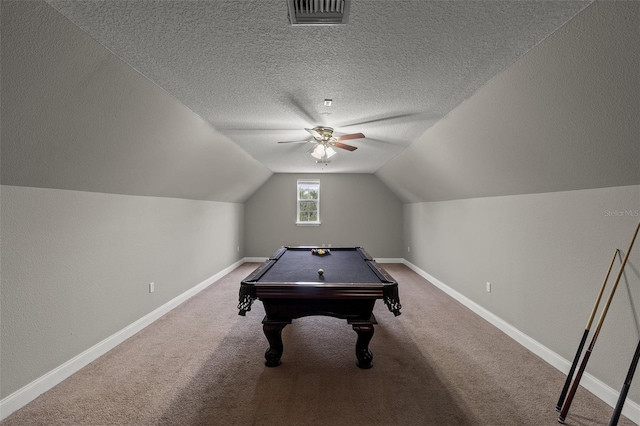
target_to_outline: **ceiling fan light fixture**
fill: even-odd
[[[320,144],[317,144],[317,145],[311,154],[313,157],[319,160],[323,160],[322,159],[325,155],[325,149],[324,145]]]
[[[349,151],[354,151],[358,147],[340,142],[343,140],[361,139],[366,137],[361,133],[346,134],[338,136],[333,136],[333,128],[322,126],[311,128],[305,128],[306,131],[310,133],[313,139],[301,141],[282,141],[277,143],[308,143],[315,142],[315,146],[307,152],[316,159],[316,163],[328,163],[330,158],[334,156],[337,152],[334,147]]]

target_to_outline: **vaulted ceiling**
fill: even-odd
[[[374,172],[487,82],[568,21],[587,5],[589,1],[401,1],[355,0],[350,7],[348,24],[332,26],[290,26],[286,0],[248,1],[107,1],[48,0],[54,7],[101,44],[196,113],[274,172],[315,172],[322,169],[307,152],[312,144],[277,145],[278,141],[304,140],[310,136],[304,129],[322,125],[333,127],[337,133],[362,132],[367,138],[349,142],[359,149],[355,152],[339,151],[326,172]],[[332,107],[323,106],[324,99],[332,99]]]
[[[553,137],[537,147],[519,144],[539,136],[545,122],[530,125],[539,130],[526,129],[521,120],[535,120],[541,109],[566,114],[527,87],[527,81],[535,81],[537,68],[554,71],[569,45],[552,41],[563,31],[571,31],[568,40],[613,26],[609,20],[632,13],[628,22],[617,25],[622,38],[637,36],[638,8],[630,6],[600,18],[593,1],[496,1],[352,0],[347,24],[332,26],[291,26],[286,0],[120,1],[48,0],[44,2],[3,1],[2,57],[3,95],[14,108],[3,108],[3,170],[3,184],[232,201],[242,201],[273,173],[375,173],[405,201],[423,201],[640,183],[628,164],[618,179],[591,181],[579,176],[576,182],[541,172],[534,161],[527,166],[527,151],[542,151],[540,159],[565,168],[580,147],[560,148]],[[329,164],[317,164],[309,154],[312,143],[277,144],[281,141],[309,139],[308,127],[333,126],[336,135],[362,132],[366,138],[347,141],[358,150],[339,150]],[[613,143],[617,156],[628,157],[634,123]],[[628,93],[638,72],[623,70],[621,84]],[[590,82],[555,81],[588,94]],[[503,118],[514,113],[511,98],[518,98],[519,115],[506,122],[494,117],[500,110]],[[626,62],[631,69],[638,64],[637,47]],[[576,20],[594,13],[589,25]],[[491,135],[497,124],[507,133]],[[535,52],[550,42],[551,52]],[[509,80],[513,69],[522,69],[519,75]],[[613,38],[595,48],[607,49]],[[473,178],[478,172],[487,174],[484,180]],[[527,57],[543,55],[532,64]],[[545,93],[559,92],[552,84]],[[587,114],[602,115],[596,108]]]

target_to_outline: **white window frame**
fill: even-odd
[[[296,225],[303,226],[318,226],[321,224],[320,219],[320,179],[298,179],[296,187]],[[309,199],[300,198],[300,193],[301,185],[317,185],[316,216],[316,220],[310,221],[312,220],[305,221],[300,219],[300,215],[301,211],[300,207],[302,201],[308,201]]]

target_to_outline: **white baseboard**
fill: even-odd
[[[241,265],[246,260],[242,259],[233,264],[178,296],[126,327],[105,339],[20,389],[0,401],[0,421],[50,389],[118,345],[134,335],[173,309],[209,286]]]
[[[572,363],[517,329],[497,316],[445,284],[410,262],[403,259],[403,263],[418,274],[480,316],[526,348],[563,373],[567,375]],[[620,393],[588,373],[584,373],[579,384],[612,407],[615,407]],[[623,409],[622,414],[635,423],[640,425],[640,405],[627,398]]]
[[[0,401],[0,421],[50,389],[155,321],[170,311],[212,284],[244,263],[253,262],[261,263],[267,260],[263,257],[245,257],[173,299],[126,327],[13,393]],[[565,359],[528,336],[487,310],[416,266],[402,258],[380,258],[375,261],[381,263],[403,263],[437,287],[483,318],[554,367],[566,374],[570,368],[571,362]],[[586,372],[581,381],[581,385],[613,408],[620,393]],[[627,399],[622,414],[637,424],[640,424],[640,405]]]

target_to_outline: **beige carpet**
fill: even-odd
[[[265,368],[263,355],[268,345],[260,327],[264,312],[259,300],[245,318],[237,315],[238,283],[258,265],[247,263],[3,421],[1,426],[30,425],[377,425],[557,425],[556,400],[566,377],[403,265],[383,265],[399,283],[403,314],[395,318],[379,300],[374,311],[378,321],[370,348],[374,354],[374,367],[368,371],[355,366],[355,333],[346,321],[327,317],[309,317],[297,320],[283,330],[284,351],[281,367]],[[569,425],[607,425],[613,409],[580,387],[565,423]],[[619,425],[634,425],[624,417]]]

